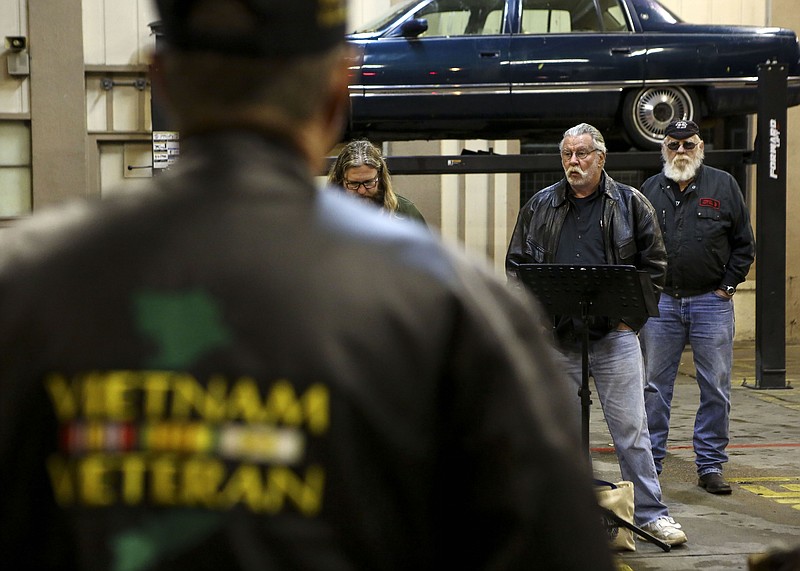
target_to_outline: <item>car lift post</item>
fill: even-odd
[[[787,389],[786,376],[785,320],[786,300],[786,243],[787,183],[786,179],[787,109],[787,65],[773,62],[760,65],[758,73],[758,105],[756,151],[758,158],[756,204],[756,349],[756,378],[755,389]]]

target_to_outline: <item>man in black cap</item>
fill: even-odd
[[[682,353],[687,343],[691,345],[700,395],[700,403],[695,420],[693,441],[700,486],[712,494],[730,494],[731,488],[722,475],[722,466],[728,458],[731,370],[733,355],[734,323],[733,297],[738,285],[745,280],[754,256],[754,241],[749,214],[737,182],[729,173],[704,165],[704,147],[697,124],[690,120],[677,120],[667,126],[662,147],[663,168],[661,173],[646,180],[641,190],[655,207],[664,237],[668,258],[666,281],[659,303],[659,317],[648,320],[640,334],[645,355],[647,381],[645,396],[649,429],[656,469],[660,472],[665,458],[673,391]]]
[[[182,158],[144,191],[36,216],[14,229],[0,253],[0,552],[8,569],[184,570],[217,569],[510,569],[609,570],[613,567],[577,432],[558,421],[566,399],[538,332],[539,314],[488,273],[450,252],[421,226],[389,219],[344,193],[317,191],[314,178],[340,134],[347,96],[344,0],[160,0],[167,49],[156,57],[160,94],[166,95],[182,137]]]

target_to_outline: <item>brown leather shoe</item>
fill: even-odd
[[[732,494],[732,489],[728,482],[723,478],[721,474],[712,472],[699,477],[698,485],[711,494]]]

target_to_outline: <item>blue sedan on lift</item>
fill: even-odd
[[[659,145],[666,125],[674,118],[706,119],[755,113],[757,104],[757,79],[759,63],[776,62],[786,65],[789,89],[787,106],[800,105],[800,48],[794,31],[780,28],[686,24],[655,0],[409,0],[347,37],[357,50],[351,70],[349,137],[365,136],[380,140],[495,138],[528,138],[545,129],[563,129],[581,121],[592,122],[612,137],[619,136],[643,150]]]

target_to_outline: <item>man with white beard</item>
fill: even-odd
[[[700,403],[695,418],[693,442],[699,486],[713,494],[731,494],[732,488],[722,476],[722,466],[727,460],[726,448],[729,441],[730,394],[734,331],[734,312],[732,299],[738,285],[745,280],[754,256],[754,240],[748,211],[738,184],[729,173],[704,165],[704,146],[696,122],[678,119],[667,126],[662,147],[663,168],[661,173],[646,180],[641,189],[656,210],[668,254],[666,281],[659,303],[659,318],[650,318],[639,334],[645,356],[647,384],[644,390],[650,436],[656,469],[660,474],[665,457],[673,391],[682,353],[687,343],[691,346],[700,394]]]

